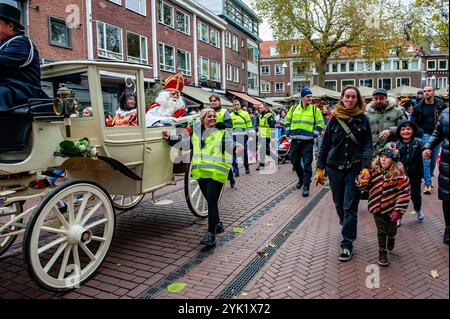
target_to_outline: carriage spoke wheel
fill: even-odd
[[[208,216],[208,211],[207,200],[203,195],[201,191],[199,186],[198,181],[192,178],[192,165],[190,164],[188,169],[185,175],[185,183],[184,188],[186,201],[190,210],[193,214],[195,216],[200,218],[204,218]],[[221,198],[224,190],[223,186],[219,199],[219,202]]]
[[[65,290],[78,287],[92,276],[101,264],[106,256],[114,234],[115,220],[114,209],[109,196],[102,187],[89,181],[72,181],[60,185],[44,198],[31,217],[26,230],[24,240],[24,255],[28,271],[41,287],[48,290]]]
[[[0,227],[15,219],[17,215],[22,214],[22,205],[18,202],[14,203],[8,207],[9,213],[0,216]],[[0,237],[0,256],[7,251],[14,242],[18,235],[8,235],[10,236]],[[19,227],[16,225],[11,225],[5,229],[1,235],[5,234],[19,230]],[[22,217],[20,220],[16,221],[16,223],[22,223],[23,219]]]
[[[114,207],[115,208],[121,210],[127,210],[131,209],[135,207],[141,202],[145,195],[146,194],[141,194],[137,195],[111,195],[112,203]]]

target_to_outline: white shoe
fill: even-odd
[[[423,222],[424,218],[424,214],[422,209],[418,211],[416,211],[416,215],[418,220],[420,223]]]

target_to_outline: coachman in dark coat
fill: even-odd
[[[23,32],[24,28],[20,23],[21,10],[6,4],[0,4],[0,111],[5,111],[14,106],[26,103],[31,98],[43,98],[47,97],[41,88],[40,60],[38,51],[36,47],[29,38],[25,36]]]

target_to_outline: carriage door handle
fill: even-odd
[[[151,153],[153,151],[150,145],[151,144],[146,144],[145,147],[145,149],[147,153]]]

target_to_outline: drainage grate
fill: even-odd
[[[211,249],[206,249],[198,255],[194,257],[174,271],[161,279],[154,285],[146,290],[136,298],[141,299],[152,299],[169,285],[179,278],[185,275],[190,270],[210,256],[219,248],[237,236],[238,234],[233,232],[229,232],[216,241],[216,246]],[[247,218],[239,227],[249,227],[274,208],[293,192],[298,191],[295,187],[293,187],[271,201],[265,206]]]
[[[283,229],[279,232],[271,242],[274,244],[274,247],[268,247],[263,251],[268,255],[262,256],[258,256],[253,259],[217,297],[217,299],[230,299],[239,295],[241,292],[251,280],[275,253],[278,248],[282,245],[303,221],[324,196],[328,190],[322,189]]]

